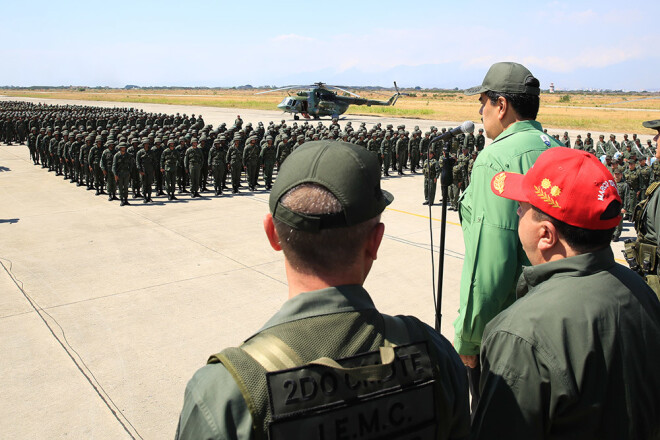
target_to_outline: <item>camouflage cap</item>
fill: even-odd
[[[643,122],[642,125],[647,128],[658,130],[660,130],[660,119],[656,120],[652,120]]]
[[[520,64],[512,62],[500,62],[492,65],[486,75],[481,86],[476,86],[464,91],[465,95],[474,95],[490,91],[506,93],[540,95],[540,88],[525,84],[531,79],[535,77],[532,74],[527,68]]]
[[[127,144],[123,142],[120,142],[118,146],[118,148],[127,148]]]
[[[362,147],[341,141],[313,141],[294,151],[285,161],[279,174],[269,198],[270,211],[275,219],[286,224],[295,229],[310,232],[316,232],[326,229],[354,226],[377,216],[394,200],[391,194],[381,189],[380,182],[380,166],[375,155]],[[293,211],[283,206],[280,201],[289,191],[303,183],[312,183],[322,186],[331,192],[338,200],[343,208],[340,212],[331,214],[309,214]]]

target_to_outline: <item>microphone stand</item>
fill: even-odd
[[[450,154],[449,148],[443,147],[443,161],[441,173],[441,191],[442,197],[441,220],[440,243],[437,286],[437,299],[435,315],[436,316],[435,329],[438,333],[441,333],[441,321],[442,315],[441,311],[443,280],[446,233],[448,194],[448,188],[453,182],[452,170],[454,161]]]

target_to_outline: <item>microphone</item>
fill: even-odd
[[[436,142],[439,140],[443,140],[455,136],[460,133],[464,133],[473,132],[475,127],[473,121],[466,121],[459,126],[445,132],[433,138],[431,142]]]

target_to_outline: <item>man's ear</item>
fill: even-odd
[[[499,120],[503,120],[506,115],[509,108],[508,102],[505,98],[500,96],[497,101],[498,111],[498,118]]]
[[[538,247],[541,252],[545,252],[552,249],[556,245],[559,240],[558,232],[553,224],[549,221],[541,221],[539,227],[539,236]]]
[[[379,222],[379,223],[375,225],[371,232],[367,241],[366,248],[366,253],[370,256],[372,260],[376,260],[379,247],[381,243],[384,233],[384,229],[385,227],[383,223]]]
[[[269,212],[264,218],[263,223],[265,232],[272,248],[276,251],[281,251],[282,249],[280,243],[279,237],[275,228],[272,216]]]

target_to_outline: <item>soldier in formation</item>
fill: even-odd
[[[231,176],[233,193],[237,193],[246,185],[250,191],[255,191],[261,186],[270,191],[279,169],[291,153],[305,143],[314,140],[341,140],[355,144],[373,153],[378,159],[382,174],[389,178],[393,169],[399,174],[413,173],[428,160],[430,150],[437,161],[443,157],[443,149],[449,148],[455,164],[452,169],[454,183],[450,188],[450,209],[457,209],[459,196],[468,186],[475,157],[486,145],[483,129],[447,140],[436,140],[437,136],[446,132],[446,128],[431,127],[425,134],[416,126],[409,132],[403,124],[396,126],[378,123],[368,128],[364,122],[355,128],[349,120],[343,127],[336,119],[329,124],[304,122],[288,125],[285,121],[253,124],[245,123],[238,115],[233,125],[222,123],[216,128],[205,124],[200,115],[149,113],[134,109],[63,105],[55,106],[12,101],[0,103],[0,122],[14,126],[0,133],[0,138],[15,143],[27,143],[33,164],[44,167],[76,184],[112,199],[111,185],[116,183],[109,157],[102,154],[111,148],[116,153],[118,143],[125,143],[135,165],[130,169],[129,185],[134,197],[148,203],[154,197],[167,195],[167,200],[176,200],[174,193],[187,194],[191,189],[193,197],[201,197],[212,179],[214,195],[221,196],[228,187],[226,181]],[[620,145],[613,134],[607,143],[602,135],[597,143],[588,132],[583,142],[579,135],[572,146],[600,156],[611,155],[610,169],[629,168],[628,161],[633,157],[639,161],[640,193],[653,182],[660,180],[660,163],[654,161],[645,167],[643,158],[655,156],[655,150],[649,143],[644,144],[634,133],[631,140],[625,134]]]

